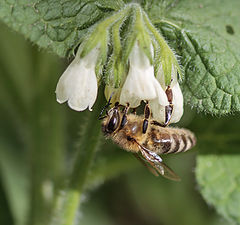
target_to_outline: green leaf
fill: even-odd
[[[99,0],[97,1],[96,1],[98,6],[102,8],[103,9],[118,10],[120,10],[123,6],[124,8],[124,1],[120,0],[110,1],[112,0]]]
[[[188,0],[176,1],[155,1],[145,1],[145,7],[153,23],[159,28],[163,35],[168,41],[169,45],[174,49],[179,56],[185,75],[185,80],[182,87],[184,93],[185,101],[199,110],[214,114],[224,114],[236,111],[240,111],[240,51],[239,53],[240,45],[240,19],[239,21],[240,13],[240,2],[236,0],[229,1],[225,0],[220,2],[217,0],[210,1],[206,0],[202,1],[192,1]]]
[[[239,118],[234,117],[224,119],[201,119],[198,126],[194,129],[198,130],[202,130],[202,134],[198,135],[199,142],[197,146],[200,150],[197,159],[197,166],[196,171],[197,179],[200,189],[200,191],[207,203],[214,206],[219,214],[220,214],[232,224],[240,224],[240,165],[240,152],[239,148],[240,144],[240,133],[239,129],[240,123]]]
[[[86,34],[91,26],[109,14],[109,11],[119,9],[123,2],[119,0],[113,2],[109,0],[99,1],[95,1],[81,0],[77,1],[61,0],[63,1],[55,0],[34,0],[30,2],[26,0],[18,1],[11,0],[9,1],[5,0],[0,2],[0,18],[7,24],[15,30],[23,34],[27,38],[36,43],[41,47],[50,49],[62,57],[67,56],[71,53],[74,48]]]

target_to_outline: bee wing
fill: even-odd
[[[156,162],[149,161],[149,159],[144,158],[144,159],[139,156],[140,155],[135,154],[136,158],[139,159],[144,166],[146,166],[151,173],[156,176],[159,176],[159,174],[168,179],[175,181],[181,181],[181,178],[171,169],[165,164],[163,162],[159,161],[154,161]]]
[[[152,166],[156,171],[152,172],[152,170],[150,170],[155,176],[156,174],[156,172],[166,178],[172,180],[176,181],[180,181],[181,180],[179,176],[171,169],[166,165],[163,163],[161,157],[154,152],[151,151],[144,147],[139,144],[141,154],[144,159],[144,163],[146,166],[146,162]],[[150,167],[148,166],[147,166],[148,168]]]
[[[176,181],[180,181],[181,180],[179,176],[171,169],[165,164],[162,162],[156,162],[155,164],[154,162],[152,166],[156,169],[156,170],[159,174],[168,179]]]

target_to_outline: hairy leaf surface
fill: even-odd
[[[154,7],[146,3],[146,7],[153,22],[157,26],[168,41],[173,50],[179,55],[179,59],[185,74],[185,78],[182,87],[184,93],[185,101],[191,105],[197,107],[198,110],[213,114],[224,114],[240,110],[240,43],[240,22],[239,18],[240,14],[240,2],[236,0],[230,1],[225,0],[220,2],[216,0],[210,1],[195,1],[183,0],[181,1],[172,1],[168,3],[160,1],[152,1]]]

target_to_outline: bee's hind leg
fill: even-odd
[[[153,122],[152,120],[152,124],[163,127],[165,127],[169,125],[172,115],[173,109],[173,102],[172,104],[173,97],[172,90],[170,86],[168,86],[165,92],[166,93],[169,104],[170,105],[165,106],[165,122],[162,124],[154,120]]]
[[[148,102],[147,102],[144,109],[144,117],[142,129],[142,133],[144,133],[145,134],[147,130],[148,126],[148,120],[150,116],[150,108],[148,104]]]
[[[173,102],[172,104],[173,99],[172,88],[171,90],[170,86],[168,86],[165,92],[167,96],[169,104],[170,105],[165,106],[165,121],[163,125],[163,127],[166,127],[169,123],[170,122],[173,110]]]

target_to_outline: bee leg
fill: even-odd
[[[126,105],[123,112],[122,120],[121,121],[120,128],[118,129],[122,129],[125,125],[127,122],[127,115],[129,108],[129,103],[127,103],[127,107]]]
[[[99,120],[102,120],[108,116],[101,116],[103,117],[98,117]]]
[[[170,86],[168,86],[165,92],[167,96],[169,104],[170,105],[165,106],[165,121],[163,125],[163,127],[166,127],[169,123],[170,122],[173,110],[173,106],[172,102],[173,98],[172,89],[171,90]]]
[[[143,121],[142,132],[144,135],[146,133],[148,126],[148,120],[150,116],[150,109],[148,103],[148,101],[145,106],[144,113],[144,117],[145,117]]]
[[[157,121],[153,120],[151,123],[151,124],[162,127],[166,127],[165,126]]]
[[[130,141],[135,142],[137,144],[142,155],[148,162],[156,163],[157,162],[162,162],[162,158],[157,154],[155,152],[151,151],[145,147],[138,143],[138,141],[134,138],[130,137],[132,136],[127,136],[127,140]]]
[[[155,169],[153,167],[149,166],[150,165],[146,162],[145,162],[143,158],[141,157],[136,153],[133,155],[148,169],[153,175],[158,176],[159,176],[159,175]]]
[[[130,106],[128,102],[124,109],[124,114],[126,115],[128,112]]]
[[[165,106],[165,123],[163,125],[164,127],[168,126],[169,122],[170,122],[173,110],[173,105],[167,105],[169,106]]]

